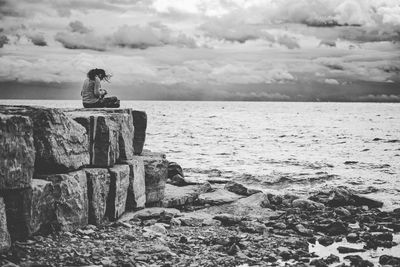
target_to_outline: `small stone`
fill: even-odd
[[[167,230],[166,229],[162,224],[157,223],[153,225],[152,225],[143,229],[146,231],[150,231],[160,234],[164,235],[167,234]]]
[[[294,208],[298,208],[306,210],[317,210],[324,209],[324,204],[312,201],[313,200],[303,199],[295,199],[292,203],[292,207]]]
[[[304,235],[309,236],[313,234],[313,231],[304,227],[302,224],[298,224],[297,226],[296,224],[296,229],[300,234]]]
[[[181,243],[187,243],[188,242],[188,238],[186,236],[182,236],[180,237],[178,242]]]
[[[327,267],[328,265],[321,259],[315,259],[311,261],[310,264],[311,266],[322,267]]]
[[[347,241],[353,243],[357,241],[358,239],[358,234],[356,233],[351,233],[346,236]]]
[[[324,261],[326,262],[324,263],[331,264],[332,264],[336,262],[340,262],[340,258],[337,256],[333,254],[330,254]]]
[[[318,240],[319,243],[324,246],[328,246],[334,243],[334,242],[333,238],[326,236],[322,236],[324,237],[320,237]]]
[[[351,216],[351,212],[345,208],[343,207],[337,207],[339,208],[335,208],[335,213],[340,216]]]
[[[254,233],[259,233],[261,234],[267,231],[268,230],[266,226],[263,224],[258,222],[252,221],[243,221],[241,222],[240,223],[240,229],[245,232]]]
[[[222,225],[225,226],[229,226],[237,224],[241,222],[242,220],[242,218],[241,217],[230,214],[219,214],[213,217],[213,219],[220,221],[221,221]]]
[[[289,259],[293,256],[291,255],[293,254],[288,251],[281,251],[279,254],[280,258],[281,256],[284,261],[290,260]]]
[[[345,225],[341,222],[337,221],[330,224],[326,229],[326,233],[327,233],[332,236],[335,235],[347,234],[347,229]]]
[[[281,222],[279,222],[273,225],[273,227],[277,229],[282,229],[283,230],[287,228],[286,224]]]
[[[400,258],[388,255],[382,255],[381,257],[380,255],[379,262],[380,264],[385,265],[399,266],[400,264]]]
[[[337,249],[339,253],[343,254],[350,253],[364,252],[367,250],[363,249],[351,248],[349,247],[339,246]]]

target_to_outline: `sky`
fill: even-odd
[[[111,82],[101,85],[123,100],[236,100],[259,101],[361,101],[400,102],[400,0],[167,0],[136,1],[132,0],[0,0],[0,98],[69,99],[79,99],[81,87],[88,71],[92,68],[103,68],[113,75]]]

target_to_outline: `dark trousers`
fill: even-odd
[[[119,108],[120,106],[120,100],[116,97],[106,97],[101,99],[95,103],[83,103],[83,106],[86,108]]]

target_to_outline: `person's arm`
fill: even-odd
[[[100,85],[100,80],[96,75],[95,79],[94,90],[94,95],[98,97],[102,96],[101,95],[100,91],[101,83]]]

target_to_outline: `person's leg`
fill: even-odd
[[[119,108],[120,106],[120,102],[117,97],[106,97],[101,100],[101,103],[102,107],[115,108]]]

